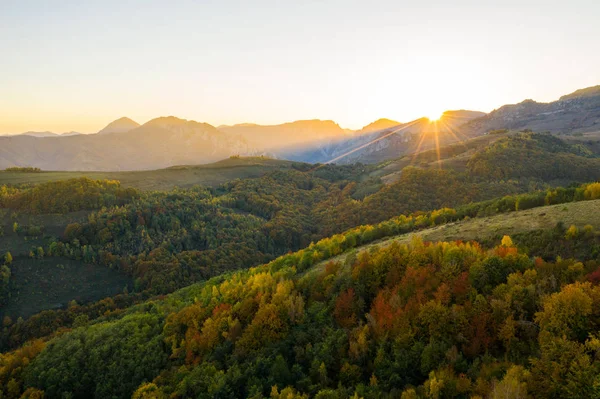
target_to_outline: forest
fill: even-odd
[[[382,239],[468,220],[538,208],[600,199],[598,156],[584,145],[572,145],[547,134],[519,133],[495,141],[471,155],[465,170],[407,165],[393,184],[382,184],[373,166],[292,164],[289,168],[270,171],[259,177],[234,179],[217,186],[153,191],[122,187],[118,181],[81,178],[32,184],[0,184],[0,204],[4,253],[0,253],[0,305],[16,298],[16,263],[41,264],[40,260],[99,267],[123,277],[106,281],[131,281],[118,294],[94,301],[66,303],[26,318],[5,312],[0,337],[0,397],[15,398],[105,397],[164,398],[208,397],[297,398],[375,398],[600,397],[598,323],[600,236],[595,225],[564,225],[472,241],[424,242],[416,236],[411,242],[377,245]],[[48,225],[50,214],[60,222]]]
[[[77,327],[46,343],[36,339],[16,350],[3,355],[4,375],[0,376],[10,390],[12,381],[30,397],[65,397],[126,397],[144,398],[181,397],[316,397],[320,398],[371,397],[485,397],[504,394],[510,397],[596,397],[598,366],[598,313],[600,265],[596,259],[560,259],[550,262],[518,250],[516,242],[506,235],[498,245],[486,249],[475,242],[425,243],[416,239],[408,245],[393,245],[356,254],[343,264],[332,262],[307,274],[297,267],[304,252],[284,256],[266,265],[209,280],[164,298],[151,300],[117,317],[107,316],[88,326],[89,319],[78,318]],[[593,230],[575,236],[566,231],[561,239],[580,241],[598,246],[599,237]]]

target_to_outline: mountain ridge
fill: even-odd
[[[236,135],[245,139],[265,151],[271,151],[275,149],[290,146],[300,145],[312,142],[319,142],[346,136],[348,133],[335,122],[332,120],[311,119],[313,120],[301,120],[274,125],[260,125],[247,123],[230,126],[220,127],[219,130],[232,135]]]
[[[59,135],[49,132],[4,136],[0,136],[0,167],[29,166],[50,170],[114,171],[119,170],[148,170],[183,164],[204,164],[235,155],[264,155],[304,162],[374,163],[485,134],[496,129],[546,131],[562,134],[600,131],[600,85],[577,90],[547,104],[527,99],[517,104],[507,104],[487,114],[478,111],[462,110],[447,110],[435,124],[425,117],[403,124],[383,117],[355,131],[342,128],[333,120],[301,120],[275,125],[261,125],[249,123],[215,126],[207,123],[167,116],[152,119],[141,125],[126,116],[111,122],[97,134],[80,134],[72,132],[67,135]]]
[[[381,118],[361,128],[358,132],[369,132],[374,131],[381,130],[394,126],[401,125],[402,123],[397,121],[385,118]]]
[[[488,114],[465,124],[464,129],[468,135],[480,135],[496,129],[507,129],[511,130],[528,129],[535,131],[545,131],[562,134],[568,134],[600,130],[600,85],[577,90],[554,101],[548,103],[538,102],[528,98],[516,104],[506,104],[492,111]]]
[[[154,119],[134,129],[116,134],[94,134],[65,137],[48,137],[38,138],[27,136],[18,136],[0,137],[0,169],[16,166],[30,166],[40,168],[44,170],[93,171],[147,170],[167,167],[180,164],[199,164],[217,161],[233,155],[251,155],[255,153],[245,140],[227,135],[208,124],[171,117]]]

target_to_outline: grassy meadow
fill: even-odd
[[[34,172],[24,172],[0,171],[0,185],[38,184],[53,181],[84,177],[100,180],[119,180],[123,187],[130,187],[146,191],[151,190],[169,190],[176,187],[187,188],[197,185],[214,187],[232,180],[259,177],[273,170],[291,168],[294,162],[260,157],[245,157],[239,158],[233,157],[212,164],[191,166],[177,166],[164,169],[145,171],[101,172],[50,171]]]

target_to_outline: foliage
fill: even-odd
[[[141,315],[134,315],[123,318],[118,324],[98,324],[85,329],[80,328],[65,336],[58,338],[47,346],[45,350],[35,359],[27,370],[25,380],[28,386],[42,387],[48,397],[60,397],[69,394],[73,397],[122,397],[131,394],[142,382],[151,378],[166,364],[167,357],[162,345],[162,323],[159,317],[150,313]],[[69,358],[67,362],[60,360],[65,356]]]
[[[110,305],[113,311],[146,297],[148,293],[165,293],[224,272],[263,262],[282,252],[290,250],[289,240],[278,239],[276,244],[269,240],[277,237],[272,229],[282,233],[281,238],[295,231],[276,227],[286,219],[276,210],[273,217],[282,222],[267,223],[261,218],[229,208],[231,191],[226,192],[217,199],[208,190],[196,189],[148,195],[124,207],[102,210],[89,216],[88,224],[74,224],[67,227],[62,241],[53,241],[44,251],[46,256],[66,256],[86,262],[94,262],[129,274],[135,280],[133,298]],[[294,253],[280,257],[274,264],[284,267],[295,263],[299,270],[305,270],[317,263],[351,249],[379,239],[471,217],[514,211],[522,195],[517,195],[463,206],[456,209],[443,209],[394,218],[378,224],[358,227],[322,240]],[[559,235],[535,233],[519,237],[519,245],[548,260],[557,253],[552,244],[559,241],[564,253],[581,258],[596,254],[600,249],[589,232],[576,240],[565,240],[563,230]],[[46,311],[43,318],[35,317],[25,322],[28,326],[25,334],[24,326],[15,324],[2,332],[0,343],[12,347],[32,338],[43,336],[59,326],[70,326],[76,317],[67,310]],[[557,194],[558,190],[549,190],[536,195],[554,203],[583,200],[589,185],[583,185]],[[312,181],[305,176],[299,175],[301,179],[288,185],[286,190],[272,191],[279,202],[294,196],[284,194]],[[236,202],[239,206],[263,213],[258,196],[247,203]],[[330,186],[320,181],[312,187],[320,193]],[[255,182],[241,182],[232,184],[234,191],[238,184],[259,189]],[[94,306],[90,306],[89,319],[98,317]],[[117,292],[122,291],[125,282],[117,287]],[[315,195],[301,192],[293,195]],[[291,214],[292,219],[302,214]]]
[[[104,206],[122,205],[130,201],[138,195],[137,190],[121,188],[119,181],[100,181],[83,178],[44,183],[27,189],[12,191],[4,186],[0,190],[0,206],[34,213],[63,213],[87,209],[98,209]]]
[[[577,145],[570,145],[558,138],[549,134],[531,133],[521,133],[509,137],[505,137],[497,141],[485,149],[472,156],[468,163],[468,171],[474,175],[488,178],[501,179],[511,179],[536,178],[548,181],[558,179],[567,179],[580,182],[600,179],[600,159],[594,158],[589,150]]]
[[[0,397],[5,398],[19,398],[23,389],[23,373],[30,363],[43,349],[45,345],[43,341],[39,340],[34,340],[24,345],[20,348],[14,351],[0,354]]]
[[[597,159],[580,146],[570,146],[552,136],[525,133],[503,138],[471,158],[468,173],[406,167],[395,183],[381,188],[377,179],[360,179],[363,164],[345,166],[292,164],[255,179],[231,181],[218,187],[142,193],[121,187],[117,182],[81,179],[30,186],[0,186],[0,205],[31,214],[91,210],[86,219],[69,224],[60,236],[49,236],[45,226],[12,217],[14,233],[23,240],[44,236],[43,241],[28,242],[32,261],[39,265],[57,257],[66,257],[77,263],[96,264],[128,274],[135,283],[122,294],[93,303],[70,303],[69,308],[44,311],[25,320],[4,318],[1,347],[16,349],[0,357],[0,381],[7,397],[136,397],[140,398],[217,397],[291,398],[378,397],[593,397],[597,396],[600,307],[599,237],[591,226],[572,226],[501,237],[490,243],[455,242],[396,244],[349,254],[344,263],[335,262],[335,256],[380,239],[464,219],[557,204],[600,198],[599,183],[550,189],[543,183],[558,178],[572,181],[597,179]],[[2,271],[5,293],[12,278],[7,255]],[[17,252],[14,265],[25,259]]]
[[[597,262],[580,263],[574,260],[551,262],[531,258],[513,248],[510,237],[505,237],[503,244],[486,251],[476,243],[429,243],[395,244],[361,253],[346,267],[333,263],[324,269],[298,274],[299,258],[285,266],[278,261],[189,288],[157,302],[135,308],[125,317],[74,330],[52,340],[25,370],[22,388],[36,388],[52,398],[71,391],[75,397],[106,396],[165,397],[337,397],[422,396],[445,397],[491,396],[512,391],[511,397],[593,397],[592,381],[600,365],[594,353],[600,345],[594,335],[600,324],[600,287],[586,280],[587,273],[599,267]]]

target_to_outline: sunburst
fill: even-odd
[[[443,116],[443,112],[438,113],[436,112],[434,113],[430,113],[428,117],[426,118],[432,123],[438,122],[442,117]]]

